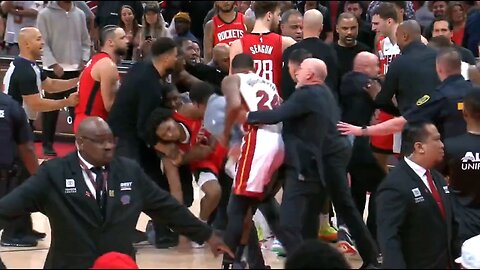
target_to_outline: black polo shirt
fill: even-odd
[[[23,106],[30,120],[35,120],[38,112],[31,111],[26,104],[23,104],[23,96],[40,94],[42,89],[42,83],[47,77],[46,72],[39,67],[36,63],[17,55],[10,64],[3,81],[4,92],[9,95],[22,106]]]
[[[402,50],[402,54],[397,58],[393,60],[389,67],[382,89],[375,99],[377,106],[392,114],[397,115],[404,113],[414,106],[416,101],[424,95],[431,95],[432,93],[440,83],[436,70],[436,50],[425,45],[419,41],[413,41]],[[395,95],[398,103],[398,110],[392,106],[392,99]]]
[[[0,139],[0,169],[10,169],[14,162],[16,155],[17,145],[25,144],[25,143],[33,141],[33,134],[28,122],[25,112],[19,104],[9,96],[0,92],[0,130],[1,134]]]
[[[466,124],[464,120],[462,111],[463,107],[463,99],[473,88],[472,84],[464,79],[462,75],[452,75],[445,79],[432,95],[425,95],[418,100],[411,109],[406,112],[403,116],[409,123],[428,121],[433,122],[437,127],[443,139],[456,136],[465,133],[466,129]]]
[[[281,93],[284,100],[288,98],[292,94],[295,89],[295,84],[288,71],[288,62],[291,52],[297,49],[304,49],[312,54],[313,57],[324,61],[327,67],[327,76],[325,82],[337,99],[338,99],[337,87],[338,81],[338,61],[335,50],[329,45],[318,38],[306,38],[294,44],[286,49],[283,53],[282,60],[283,58],[282,76],[281,85],[282,89]]]
[[[162,79],[160,75],[153,65],[152,60],[145,60],[134,64],[125,76],[122,81],[109,115],[108,122],[114,135],[121,139],[144,139],[145,125],[148,118],[154,109],[163,105],[164,96],[166,84]]]

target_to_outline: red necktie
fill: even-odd
[[[445,211],[444,206],[439,193],[435,185],[431,174],[429,170],[427,170],[425,174],[426,174],[428,184],[431,191],[432,195],[436,202],[440,210],[442,216],[445,220]]]

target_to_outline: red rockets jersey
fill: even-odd
[[[238,11],[234,20],[230,23],[224,22],[217,14],[213,18],[213,46],[214,46],[220,43],[225,43],[229,45],[234,41],[238,39],[243,37],[246,32],[246,28],[244,22],[244,15]]]

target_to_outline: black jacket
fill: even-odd
[[[453,261],[459,256],[459,247],[456,243],[455,239],[457,228],[452,209],[451,195],[445,180],[438,172],[432,170],[432,176],[445,208],[446,220],[441,216],[439,208],[430,192],[420,178],[403,159],[387,176],[385,180],[381,183],[377,191],[376,205],[377,209],[377,238],[383,257],[383,268],[388,269],[444,269],[448,266],[451,270],[454,266]]]
[[[323,156],[333,154],[348,147],[348,142],[346,138],[341,136],[337,130],[336,125],[340,118],[339,110],[334,98],[328,87],[321,85],[313,85],[300,87],[283,103],[278,107],[272,110],[258,111],[249,113],[247,121],[250,124],[273,124],[284,121],[284,124],[282,133],[285,144],[285,163],[292,166],[297,169],[302,168],[303,158],[313,156],[315,160],[320,178],[319,180],[324,182],[323,175]]]
[[[423,96],[432,93],[440,83],[436,70],[436,53],[435,49],[428,47],[419,41],[413,42],[403,48],[402,53],[399,57],[392,61],[387,72],[384,85],[375,100],[378,106],[390,113],[398,115],[398,113],[402,114],[415,105],[416,101]],[[395,95],[398,103],[398,108],[399,112],[392,108],[392,99]]]
[[[154,219],[165,222],[180,233],[198,242],[205,241],[211,236],[212,230],[166,192],[161,189],[150,179],[146,175],[136,163],[126,158],[115,158],[110,165],[107,189],[106,217],[104,221],[94,197],[87,195],[88,188],[83,177],[77,152],[64,157],[45,162],[36,174],[15,190],[0,200],[0,227],[3,228],[7,222],[26,212],[41,212],[49,218],[52,236],[50,248],[45,264],[45,268],[67,268],[86,269],[90,268],[97,257],[107,252],[113,251],[133,255],[134,251],[132,245],[135,228],[140,214],[144,212]],[[125,185],[120,184],[131,182],[131,186]]]

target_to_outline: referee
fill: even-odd
[[[62,92],[72,88],[77,84],[78,79],[64,80],[60,80],[48,78],[44,72],[39,68],[35,61],[42,56],[44,42],[40,32],[37,28],[29,27],[20,29],[18,41],[19,45],[20,53],[10,64],[3,81],[4,91],[9,95],[23,107],[33,128],[33,121],[36,120],[38,112],[44,112],[56,110],[66,107],[75,106],[78,102],[78,93],[73,93],[66,99],[56,100],[42,99],[41,94],[42,90],[52,93]],[[29,215],[24,215],[13,222],[4,230],[0,245],[5,246],[32,247],[37,245],[37,240],[45,237],[45,234],[37,232],[32,229],[32,222]],[[12,190],[22,183],[29,177],[31,172],[25,168],[28,165],[20,161],[16,164],[18,171],[7,192]]]

